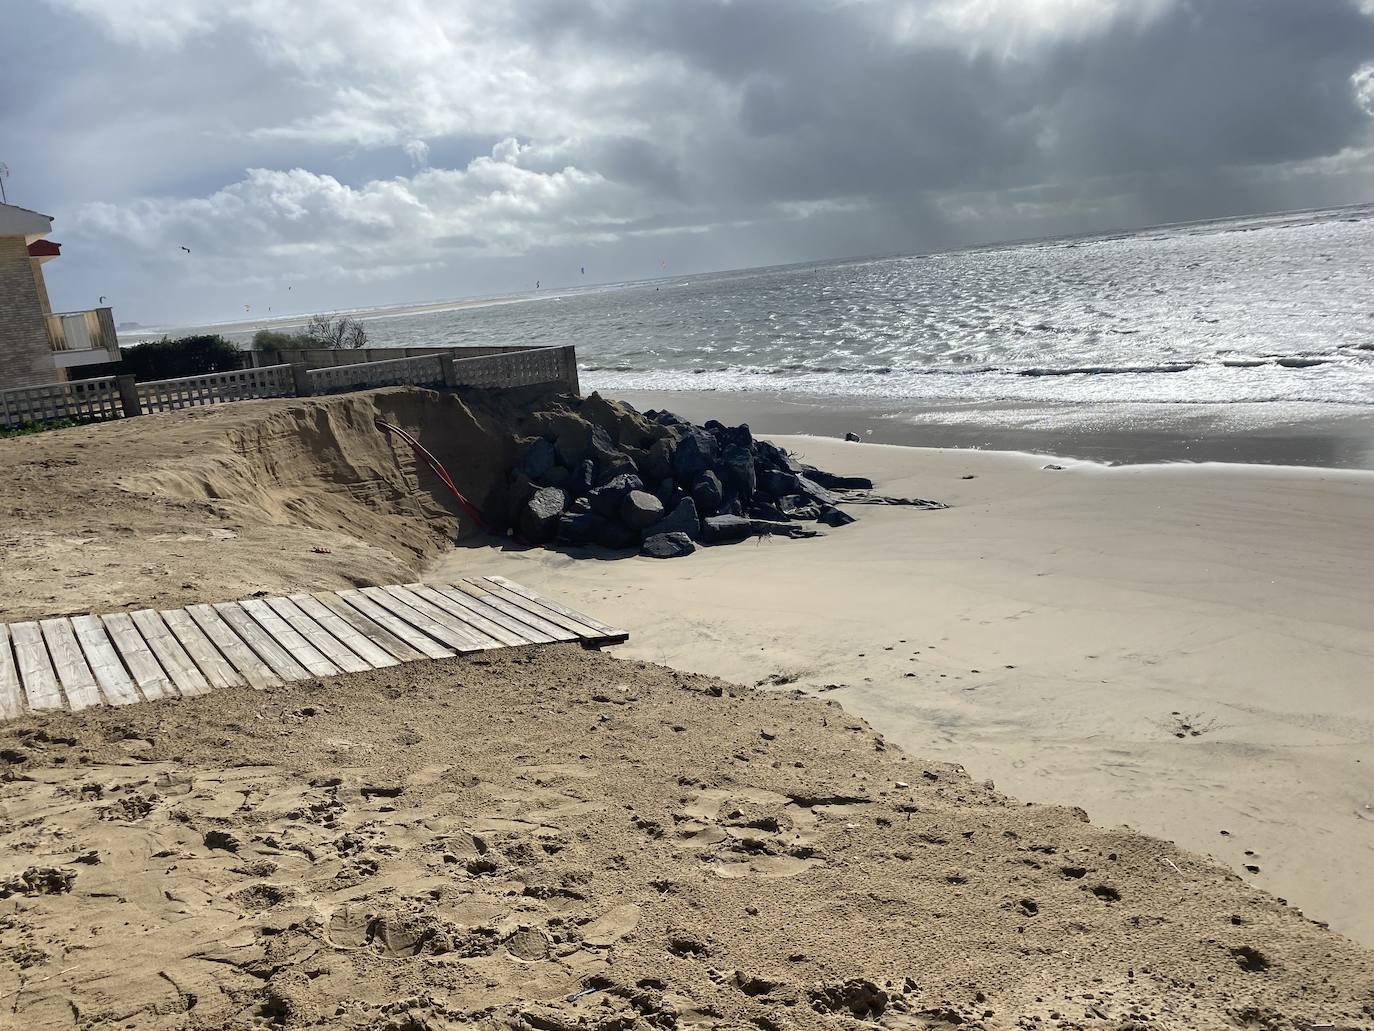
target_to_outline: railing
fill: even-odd
[[[436,354],[419,357],[404,358],[308,370],[311,393],[321,394],[398,385],[440,386],[445,384],[444,357]]]
[[[108,419],[121,417],[124,412],[116,376],[89,379],[0,390],[0,426],[8,427],[30,422],[40,422],[68,418]]]
[[[137,383],[136,388],[139,402],[143,412],[157,412],[243,400],[292,396],[296,393],[290,364],[257,369],[245,369],[197,376]]]
[[[173,379],[136,383],[132,376],[106,377],[0,390],[0,427],[67,418],[108,419],[240,400],[314,395],[398,385],[497,388],[547,385],[575,395],[579,387],[573,346],[522,349],[470,358],[451,358],[452,352],[308,370],[303,364],[285,364]]]
[[[105,350],[110,355],[113,362],[120,359],[119,347],[111,308],[105,307],[85,311],[54,313],[46,317],[50,346],[54,352]]]

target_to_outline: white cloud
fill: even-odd
[[[402,144],[402,150],[411,161],[413,167],[419,169],[427,167],[429,163],[429,145],[423,140],[411,140]]]

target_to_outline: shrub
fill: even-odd
[[[301,333],[289,333],[264,329],[258,331],[253,338],[253,349],[263,351],[286,351],[313,348],[344,349],[357,349],[367,346],[367,334],[361,323],[348,317],[313,316],[306,330]]]
[[[201,375],[217,372],[235,370],[243,366],[243,357],[236,343],[217,334],[202,334],[173,339],[166,338],[121,348],[121,371],[133,375],[139,380],[152,380]]]

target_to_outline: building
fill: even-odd
[[[0,390],[66,381],[68,368],[119,361],[120,355],[111,309],[107,307],[83,311],[54,313],[50,306],[42,266],[60,255],[60,245],[44,239],[51,231],[52,217],[12,205],[0,203]]]

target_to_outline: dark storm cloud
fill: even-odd
[[[647,255],[676,247],[717,267],[860,252],[888,252],[1118,224],[1350,201],[1374,193],[1373,81],[1359,78],[1374,60],[1374,7],[1366,0],[664,0],[660,2],[521,0],[495,6],[419,0],[401,10],[331,2],[231,5],[212,0],[51,0],[19,6],[0,45],[0,134],[29,204],[60,215],[95,268],[118,254],[155,277],[179,276],[178,304],[209,305],[284,275],[310,280],[319,304],[408,299],[451,292],[453,281],[504,290],[492,275],[533,279],[548,254],[596,252],[605,277],[641,274]],[[196,238],[206,256],[198,272],[167,262],[175,238]],[[42,54],[63,54],[59,76]]]

